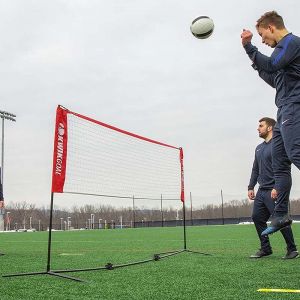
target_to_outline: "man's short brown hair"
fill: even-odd
[[[264,117],[260,119],[259,122],[261,122],[265,121],[267,125],[267,126],[271,126],[273,129],[276,123],[277,122],[273,119],[268,117]]]
[[[277,29],[284,29],[285,27],[283,19],[276,11],[269,11],[271,12],[267,12],[258,19],[256,25],[256,29],[260,28],[258,27],[266,28],[270,25],[274,25]]]

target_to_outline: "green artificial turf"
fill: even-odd
[[[187,248],[193,250],[210,254],[206,255],[186,252],[157,261],[111,270],[104,270],[70,273],[64,274],[85,280],[84,283],[47,275],[5,278],[1,275],[24,272],[46,271],[48,232],[22,233],[0,233],[0,251],[5,252],[5,256],[0,256],[0,299],[147,299],[233,299],[237,300],[272,299],[300,299],[300,294],[262,293],[256,291],[260,288],[300,289],[300,259],[285,261],[281,259],[285,252],[285,246],[281,233],[272,235],[273,255],[259,260],[252,260],[247,257],[258,249],[258,239],[253,225],[229,225],[224,226],[213,226],[187,227]],[[183,249],[183,227],[172,228],[147,228],[60,232],[53,232],[51,266],[52,270],[101,267],[108,263],[118,264],[152,258],[154,253]],[[296,242],[300,239],[300,224],[293,225]]]

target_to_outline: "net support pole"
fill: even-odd
[[[222,225],[224,225],[224,208],[223,193],[221,188],[221,207],[222,221]]]
[[[55,193],[51,192],[51,196],[50,211],[49,229],[48,240],[48,247],[47,264],[47,271],[48,273],[51,269],[51,251],[52,233],[53,215],[53,206],[54,194]]]
[[[135,228],[135,198],[133,194],[132,198],[132,202],[133,200],[132,205],[132,210],[133,224],[133,228]]]
[[[163,210],[163,197],[161,193],[161,227],[164,227],[164,220],[163,217],[164,219]]]
[[[47,275],[59,277],[79,282],[84,282],[84,281],[78,278],[72,277],[67,275],[59,274],[54,271],[51,271],[51,244],[52,238],[53,210],[53,206],[54,194],[55,193],[51,192],[51,198],[49,224],[48,246],[47,265],[46,272],[33,272],[29,273],[9,274],[1,276],[3,277],[15,277],[24,276],[43,275]]]
[[[185,204],[186,203],[182,202],[183,206],[183,221],[184,237],[184,250],[187,250],[186,235],[186,217]]]
[[[190,211],[191,225],[193,226],[194,225],[193,222],[193,213],[192,198],[192,194],[190,191],[190,207],[191,211]]]

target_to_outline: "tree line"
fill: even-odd
[[[69,227],[80,228],[97,228],[106,226],[109,228],[122,224],[125,226],[132,227],[134,222],[155,222],[160,221],[183,220],[183,214],[182,209],[179,210],[171,207],[160,209],[152,209],[140,207],[114,207],[110,205],[84,205],[80,207],[74,206],[68,210],[55,208],[53,211],[53,229],[69,229]],[[8,224],[10,229],[18,229],[22,228],[27,229],[31,227],[40,230],[46,230],[49,224],[50,211],[48,207],[38,207],[34,204],[32,204],[25,202],[10,203],[6,208],[5,220],[6,228]],[[207,204],[200,207],[193,207],[192,212],[188,201],[185,203],[187,220],[196,219],[239,218],[244,217],[251,217],[253,205],[253,201],[246,199],[241,200],[234,200],[221,204]],[[300,199],[290,201],[290,211],[292,215],[300,215]]]

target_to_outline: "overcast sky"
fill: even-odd
[[[138,134],[170,144],[183,147],[185,154],[186,193],[192,192],[195,205],[220,202],[220,189],[223,189],[225,201],[245,198],[256,145],[261,142],[256,131],[259,118],[266,116],[275,117],[274,90],[263,82],[251,68],[251,64],[241,45],[240,34],[244,27],[255,32],[255,22],[264,12],[275,9],[284,17],[287,28],[295,34],[300,34],[299,12],[300,1],[277,1],[197,0],[113,0],[109,1],[75,0],[0,0],[0,60],[0,109],[17,114],[17,123],[5,122],[5,133],[4,194],[7,203],[23,201],[48,206],[50,197],[55,111],[58,104],[80,113]],[[193,37],[188,28],[192,20],[201,15],[210,16],[215,22],[215,31],[208,40],[199,40]],[[292,197],[300,197],[300,172],[295,170]],[[269,55],[272,50],[262,45],[256,32],[253,41],[262,52]]]

